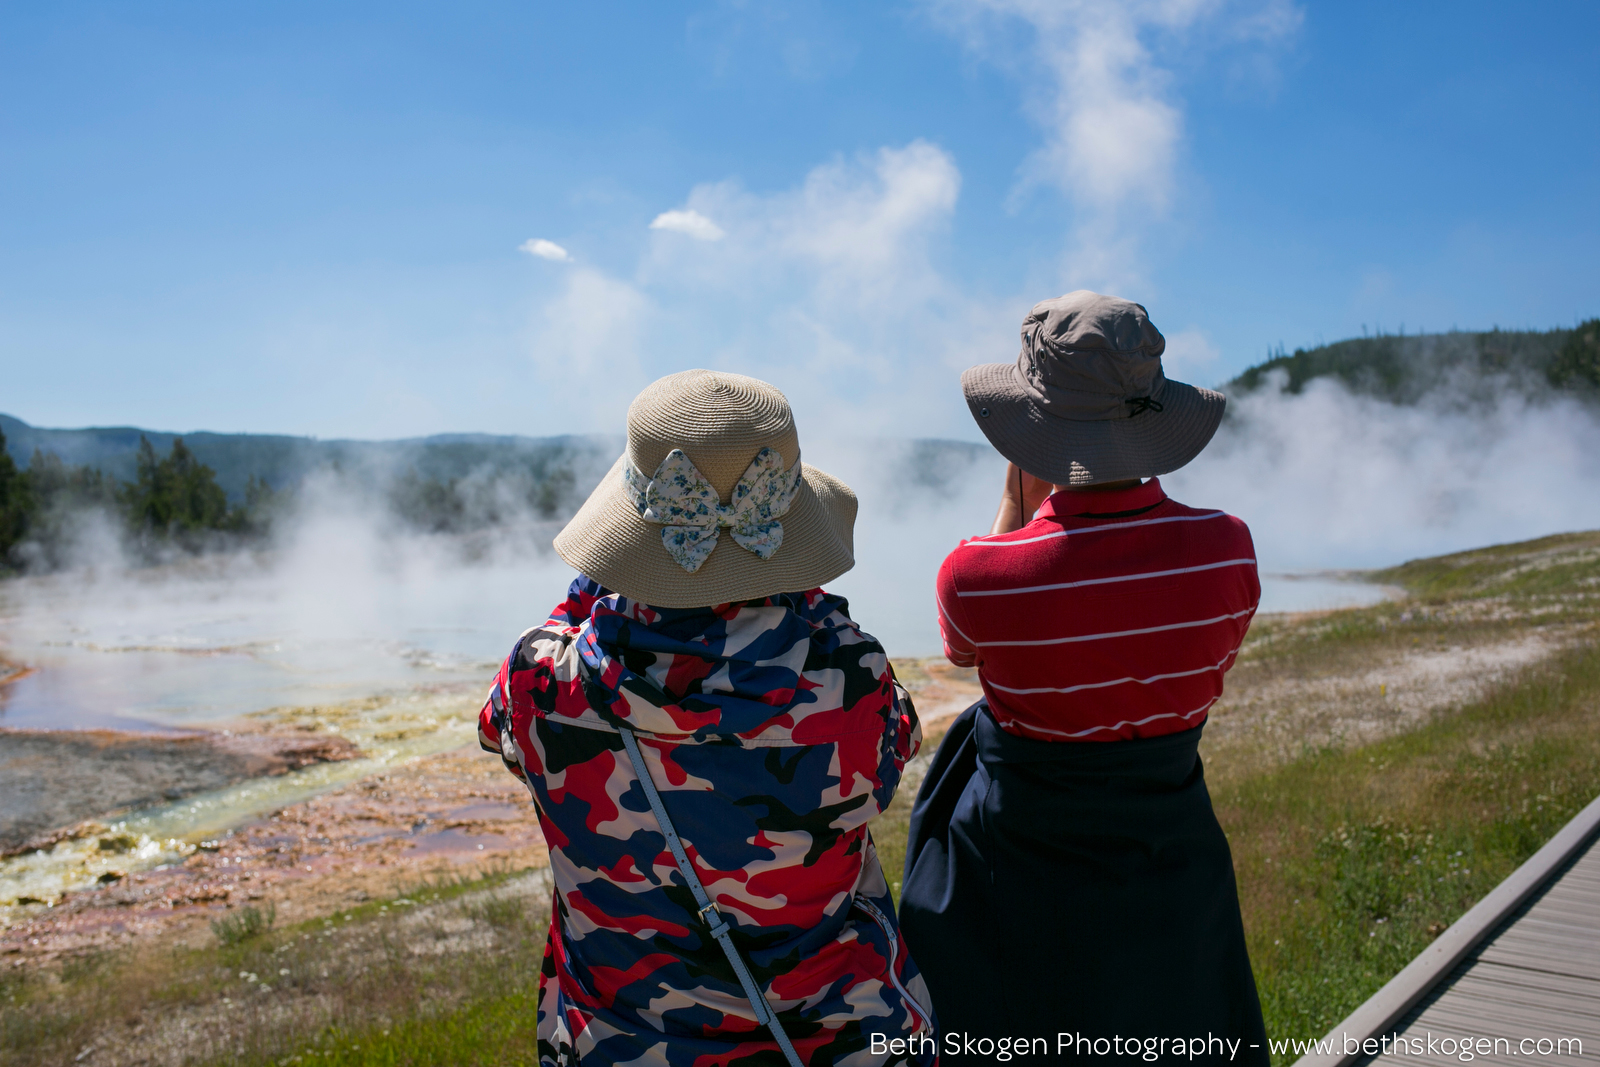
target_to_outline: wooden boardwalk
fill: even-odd
[[[1596,800],[1566,826],[1551,842],[1441,936],[1428,950],[1328,1035],[1325,1046],[1337,1051],[1304,1056],[1296,1067],[1390,1067],[1462,1064],[1461,1039],[1472,1038],[1471,1063],[1528,1067],[1536,1063],[1585,1063],[1600,1059],[1600,800]]]

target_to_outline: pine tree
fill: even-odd
[[[0,568],[3,568],[13,549],[27,533],[35,507],[35,501],[25,474],[19,470],[6,448],[4,434],[0,431]]]
[[[1583,322],[1576,328],[1548,367],[1547,372],[1551,384],[1559,388],[1575,385],[1586,385],[1600,390],[1600,317]]]
[[[142,436],[136,461],[136,480],[124,489],[124,504],[130,528],[159,536],[188,535],[201,531],[223,529],[228,525],[230,516],[225,493],[217,483],[214,470],[198,461],[180,438],[175,438],[169,456],[160,459],[147,438]]]

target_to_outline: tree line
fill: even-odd
[[[128,558],[145,563],[169,559],[176,552],[191,554],[242,547],[264,540],[296,504],[291,487],[276,488],[251,472],[239,500],[231,503],[214,469],[199,460],[179,436],[164,457],[141,434],[133,480],[125,482],[93,466],[67,464],[56,454],[36,448],[25,470],[5,450],[5,434],[0,430],[0,573],[55,570],[69,565],[93,522],[108,521]],[[480,465],[462,476],[426,477],[413,466],[398,475],[380,470],[344,471],[336,461],[324,469],[336,478],[339,490],[386,516],[390,529],[479,540],[498,528],[559,521],[572,513],[584,494],[576,469],[582,457],[560,450],[494,466]]]
[[[1298,394],[1310,380],[1326,377],[1336,378],[1351,390],[1401,404],[1412,404],[1447,381],[1459,388],[1470,383],[1508,385],[1534,395],[1552,391],[1592,401],[1600,397],[1600,319],[1589,319],[1568,330],[1453,332],[1442,334],[1385,334],[1344,340],[1288,353],[1280,348],[1265,361],[1248,369],[1228,384],[1237,391],[1249,392],[1261,387],[1274,372],[1284,374],[1285,389]]]
[[[35,449],[27,468],[20,470],[5,448],[4,434],[0,432],[0,569],[53,569],[62,565],[87,515],[99,513],[110,519],[135,553],[157,557],[175,549],[191,552],[257,538],[266,534],[283,495],[252,474],[240,503],[231,505],[212,468],[198,461],[180,438],[175,438],[167,455],[161,457],[147,439],[141,435],[134,481],[123,482],[92,467],[66,464],[57,455]]]

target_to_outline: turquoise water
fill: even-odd
[[[473,743],[477,710],[498,663],[524,628],[543,619],[567,586],[567,575],[544,568],[515,566],[442,567],[423,559],[410,566],[363,570],[361,560],[344,567],[293,568],[276,559],[271,570],[245,558],[221,563],[98,576],[85,573],[0,582],[0,654],[31,672],[0,687],[0,727],[63,730],[102,728],[158,732],[221,729],[247,716],[346,737],[364,757],[250,781],[108,819],[105,831],[0,862],[0,925],[4,925],[20,897],[50,902],[112,871],[130,873],[181,860],[207,837],[405,760]]]
[[[424,568],[363,574],[346,569],[268,569],[235,559],[228,570],[162,569],[100,577],[85,573],[0,582],[0,654],[33,672],[0,688],[0,727],[43,729],[116,728],[191,729],[274,708],[332,703],[456,682],[486,683],[518,634],[543,618],[565,589],[567,576],[540,568],[494,567]]]
[[[342,559],[325,551],[308,562],[293,557],[247,558],[138,572],[81,573],[0,582],[0,653],[33,671],[0,688],[0,727],[40,729],[106,728],[162,731],[219,728],[244,716],[279,720],[345,737],[360,748],[365,758],[252,781],[120,816],[107,826],[123,847],[107,850],[98,836],[63,842],[49,850],[0,861],[0,919],[20,897],[51,901],[112,871],[130,872],[181,860],[201,839],[369,774],[381,766],[471,743],[475,713],[497,664],[520,632],[543,619],[565,591],[571,572],[540,559],[466,567],[441,565],[425,556],[376,562],[370,549]],[[939,651],[938,627],[929,598],[863,594],[892,574],[868,569],[839,585],[858,594],[854,613],[897,655],[933,655]],[[1371,603],[1393,592],[1328,572],[1264,575],[1262,611],[1309,611]]]
[[[1371,584],[1360,580],[1360,572],[1302,571],[1303,572],[1261,573],[1262,596],[1259,611],[1264,612],[1310,612],[1367,606],[1403,596],[1403,591],[1394,587]]]
[[[264,813],[297,803],[410,758],[459,747],[475,738],[475,722],[460,713],[465,693],[443,695],[435,706],[422,702],[383,724],[392,727],[399,718],[414,726],[412,734],[398,741],[374,742],[370,730],[352,729],[353,739],[365,739],[366,758],[314,765],[285,775],[251,780],[104,821],[104,830],[58,843],[55,847],[0,860],[0,928],[9,923],[21,899],[53,904],[66,892],[93,887],[102,875],[135,873],[178,861],[194,853],[204,839],[224,833]]]

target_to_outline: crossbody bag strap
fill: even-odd
[[[742,955],[731,939],[731,928],[705,890],[668,815],[643,758],[635,734],[626,727],[619,727],[623,743],[653,813],[697,905],[698,914],[726,955],[759,1022],[767,1026],[791,1067],[805,1067],[771,1007],[755,981]]]

